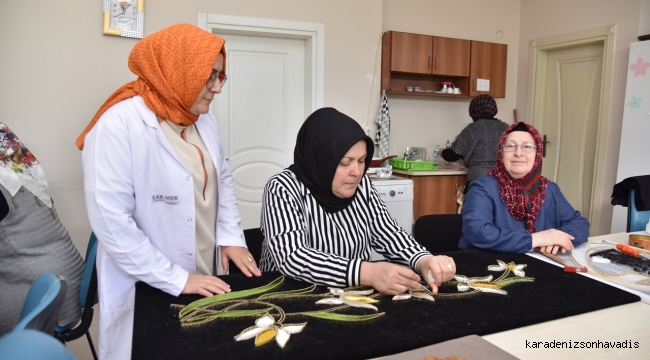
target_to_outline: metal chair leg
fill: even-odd
[[[98,359],[93,342],[90,335],[89,331],[87,331],[86,334],[87,339],[93,356],[94,360],[98,360]]]

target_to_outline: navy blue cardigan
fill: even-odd
[[[477,248],[509,253],[524,253],[532,250],[532,234],[526,230],[524,221],[515,220],[508,211],[499,194],[497,180],[493,177],[486,174],[471,182],[469,190],[465,197],[462,214],[463,220],[462,237],[459,243],[459,249]],[[581,214],[572,207],[562,194],[557,184],[549,180],[545,200],[536,219],[535,225],[537,232],[553,228],[574,235],[573,245],[577,246],[587,241],[589,234],[589,222]]]

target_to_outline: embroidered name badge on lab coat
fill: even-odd
[[[178,199],[178,195],[152,195],[152,200],[154,203],[159,202],[164,202],[167,204],[172,205],[176,205],[180,203],[180,200]]]

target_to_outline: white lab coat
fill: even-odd
[[[180,161],[153,113],[139,95],[116,104],[106,111],[85,138],[83,154],[84,181],[86,204],[91,226],[99,241],[97,263],[100,318],[99,327],[99,359],[129,359],[131,355],[135,282],[142,281],[177,297],[183,289],[191,272],[195,272],[195,213],[193,180]],[[217,246],[246,246],[241,226],[232,179],[223,151],[215,118],[210,113],[199,117],[196,126],[210,154],[217,172],[218,192]]]

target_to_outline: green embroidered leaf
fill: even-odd
[[[507,286],[514,283],[523,282],[534,282],[534,278],[530,277],[509,277],[511,278],[507,278],[497,281],[494,282],[494,283],[503,287]]]
[[[303,315],[312,317],[317,318],[336,321],[347,322],[361,322],[375,319],[384,315],[385,312],[375,314],[365,315],[353,315],[332,313],[318,312],[312,312],[314,313],[307,312],[303,313]]]
[[[261,300],[266,299],[273,297],[280,297],[288,295],[298,295],[307,294],[312,292],[316,289],[316,285],[313,285],[306,288],[301,289],[284,291],[280,292],[275,292],[261,295],[257,299]]]
[[[498,283],[494,283],[480,282],[476,281],[478,282],[468,282],[467,286],[473,287],[493,289],[500,289],[501,287]]]
[[[199,307],[204,307],[216,303],[224,301],[248,297],[269,291],[279,286],[284,281],[284,277],[280,277],[265,286],[246,290],[238,291],[217,295],[192,302],[180,311],[179,318],[183,318],[192,310]]]
[[[199,315],[186,318],[180,321],[186,323],[191,323],[206,320],[210,320],[220,318],[235,318],[260,315],[270,311],[274,308],[269,307],[269,308],[260,309],[242,310],[235,310],[222,312],[218,312]]]

